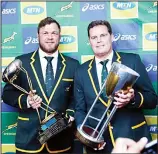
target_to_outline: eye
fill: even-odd
[[[48,32],[43,32],[43,35],[48,35]]]
[[[59,35],[59,32],[55,31],[51,33],[54,35]]]
[[[106,34],[101,34],[100,37],[104,37],[108,35]]]
[[[92,36],[91,39],[94,40],[98,37],[95,36]]]

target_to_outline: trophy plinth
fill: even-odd
[[[92,127],[85,125],[84,125],[81,130],[81,125],[80,125],[77,127],[76,136],[81,142],[89,147],[98,149],[100,147],[104,144],[104,140],[103,137],[102,137],[97,140],[96,139],[97,135],[98,137],[99,132],[94,130]]]

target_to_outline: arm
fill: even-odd
[[[79,73],[79,69],[78,69],[75,74],[74,83],[74,92],[75,108],[75,118],[77,126],[82,123],[85,118],[85,117],[87,113],[86,109],[86,105],[84,93],[83,88],[83,82],[81,73]]]
[[[141,60],[139,56],[140,55],[136,55],[136,61],[135,65],[136,71],[137,72],[141,75],[140,76],[137,81],[133,87],[134,91],[134,97],[133,101],[135,101],[135,104],[130,103],[130,105],[129,107],[149,109],[154,109],[156,107],[157,103],[158,97],[155,92],[152,86],[152,84],[150,80],[147,72],[144,65]]]
[[[7,104],[20,109],[26,109],[27,107],[27,97],[28,95],[16,88],[11,84],[10,83],[6,83],[6,85],[5,85],[3,90],[2,97],[3,101]],[[13,82],[14,84],[19,86],[22,87],[21,84],[21,82],[22,72],[20,72],[16,80]],[[26,82],[24,77],[22,81],[25,83],[27,82],[27,80]]]
[[[66,110],[66,116],[71,118],[70,119],[72,122],[74,119],[74,111],[75,113],[74,108],[75,108],[74,103],[74,91],[73,93],[74,86],[74,80],[73,82],[72,86],[70,90],[71,90],[70,97],[70,103],[67,109]],[[73,73],[74,71],[73,75],[74,73],[73,77],[73,81],[74,79],[74,77],[76,71],[79,66],[80,65],[78,61],[77,61],[73,64],[74,68],[74,69]]]
[[[135,71],[139,73],[140,75],[140,76],[136,82],[133,87],[133,89],[129,90],[130,91],[126,94],[122,93],[124,92],[118,93],[116,93],[116,95],[115,100],[118,102],[113,102],[120,108],[126,105],[127,105],[128,108],[137,108],[152,109],[156,107],[158,98],[152,86],[152,84],[149,78],[146,70],[144,65],[141,61],[140,57],[137,55],[136,54],[135,61]]]

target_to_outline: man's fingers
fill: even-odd
[[[138,153],[142,151],[146,144],[147,144],[148,140],[146,137],[144,137],[140,139],[135,145],[131,146],[128,150],[133,152],[134,153]]]

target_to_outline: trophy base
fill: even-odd
[[[104,140],[103,137],[102,137],[97,140],[96,138],[99,133],[97,130],[94,134],[93,133],[94,131],[95,130],[91,127],[84,125],[81,130],[80,126],[81,126],[80,124],[77,128],[77,130],[75,134],[78,139],[84,144],[89,147],[98,149],[104,144]],[[93,134],[93,136],[91,135]]]
[[[39,136],[37,138],[41,144],[43,144],[48,141],[48,140],[56,135],[62,131],[68,128],[69,126],[70,128],[72,123],[68,123],[67,119],[63,116],[57,113],[56,114],[52,114],[42,121],[41,125],[39,129]]]

